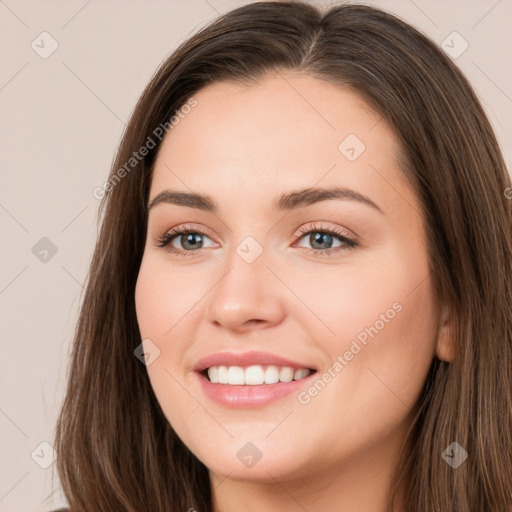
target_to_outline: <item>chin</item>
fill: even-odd
[[[285,447],[274,444],[268,440],[254,436],[250,442],[246,436],[242,442],[239,438],[230,439],[230,441],[217,444],[218,448],[214,451],[209,447],[202,447],[195,454],[210,471],[218,475],[228,476],[234,480],[246,480],[275,483],[275,479],[282,481],[295,477],[304,476],[312,470],[312,461],[308,461],[307,455],[301,451],[301,447],[290,443]]]

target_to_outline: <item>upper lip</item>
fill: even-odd
[[[315,370],[309,365],[298,362],[273,354],[266,352],[253,351],[243,352],[244,353],[224,352],[214,353],[201,359],[194,365],[193,369],[199,373],[213,366],[235,366],[244,367],[254,365],[271,365],[289,367],[296,369],[305,368]]]

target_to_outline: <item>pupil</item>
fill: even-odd
[[[183,243],[183,247],[187,249],[187,244],[190,244],[190,248],[194,249],[195,248],[202,246],[201,235],[200,235],[196,233],[190,233],[185,236],[185,242]]]
[[[312,239],[312,246],[315,247],[315,244],[322,244],[322,243],[330,245],[332,242],[332,235],[325,233],[321,232],[317,232],[311,235]],[[323,249],[327,248],[331,248],[329,247],[317,247]]]

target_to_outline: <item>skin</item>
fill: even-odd
[[[392,130],[355,92],[303,74],[284,72],[268,75],[252,87],[218,81],[195,94],[198,104],[166,135],[157,157],[150,192],[150,201],[165,189],[208,194],[220,205],[215,214],[186,206],[161,203],[150,210],[146,245],[136,288],[136,311],[142,338],[151,340],[161,353],[147,368],[153,389],[169,422],[186,445],[209,469],[215,511],[262,510],[271,511],[384,511],[387,484],[433,357],[450,358],[449,316],[436,308],[429,272],[420,204],[397,166],[400,149]],[[402,307],[329,383],[305,405],[293,394],[263,407],[241,410],[218,405],[205,396],[191,367],[202,357],[220,351],[268,351],[327,371],[365,328],[371,326],[397,302]],[[354,200],[328,200],[286,212],[274,212],[271,204],[279,194],[308,187],[336,186],[348,187],[370,198],[383,212]],[[189,249],[194,255],[181,256],[155,245],[159,237],[171,228],[191,223],[203,234],[203,249]],[[342,242],[334,236],[331,255],[314,256],[321,250],[297,230],[312,223],[348,233],[360,243],[355,248],[338,250]],[[357,135],[366,148],[355,161],[349,161],[337,148],[350,133]],[[235,252],[241,241],[250,234],[264,250],[254,262],[248,263]],[[245,467],[236,454],[250,440],[263,455],[253,467]],[[171,245],[184,251],[185,237],[176,237]]]

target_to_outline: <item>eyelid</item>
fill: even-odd
[[[178,224],[170,228],[163,230],[158,238],[160,239],[165,236],[176,232],[176,235],[180,235],[188,232],[192,232],[207,236],[209,238],[213,241],[217,238],[223,242],[222,238],[214,236],[211,231],[207,228],[201,225],[193,223],[187,223],[185,224]]]
[[[183,236],[188,233],[197,233],[212,240],[213,244],[219,245],[214,241],[215,237],[210,236],[208,229],[193,223],[189,223],[185,224],[179,224],[173,227],[166,229],[154,238],[153,245],[158,249],[163,249],[170,253],[174,253],[181,256],[193,256],[197,251],[186,251],[172,246],[173,241],[181,236]]]
[[[316,221],[301,226],[294,235],[294,240],[292,247],[303,239],[305,235],[314,232],[325,232],[339,239],[345,245],[326,249],[318,249],[303,247],[299,248],[310,253],[316,257],[322,257],[326,254],[331,255],[347,250],[352,249],[360,245],[358,237],[352,232],[338,226],[331,226],[327,225],[322,221]],[[192,233],[196,233],[209,239],[216,245],[215,237],[210,236],[208,229],[192,223],[186,224],[179,224],[164,231],[162,235],[157,238],[154,244],[157,248],[163,248],[172,253],[183,256],[193,256],[200,252],[200,249],[206,249],[212,247],[202,247],[196,250],[189,251],[177,248],[172,246],[172,242],[182,236]]]
[[[333,232],[348,239],[355,241],[359,241],[359,237],[355,233],[340,226],[334,225],[330,225],[324,221],[313,221],[302,226],[298,229],[294,236],[299,238],[303,235],[311,231],[324,231]]]

